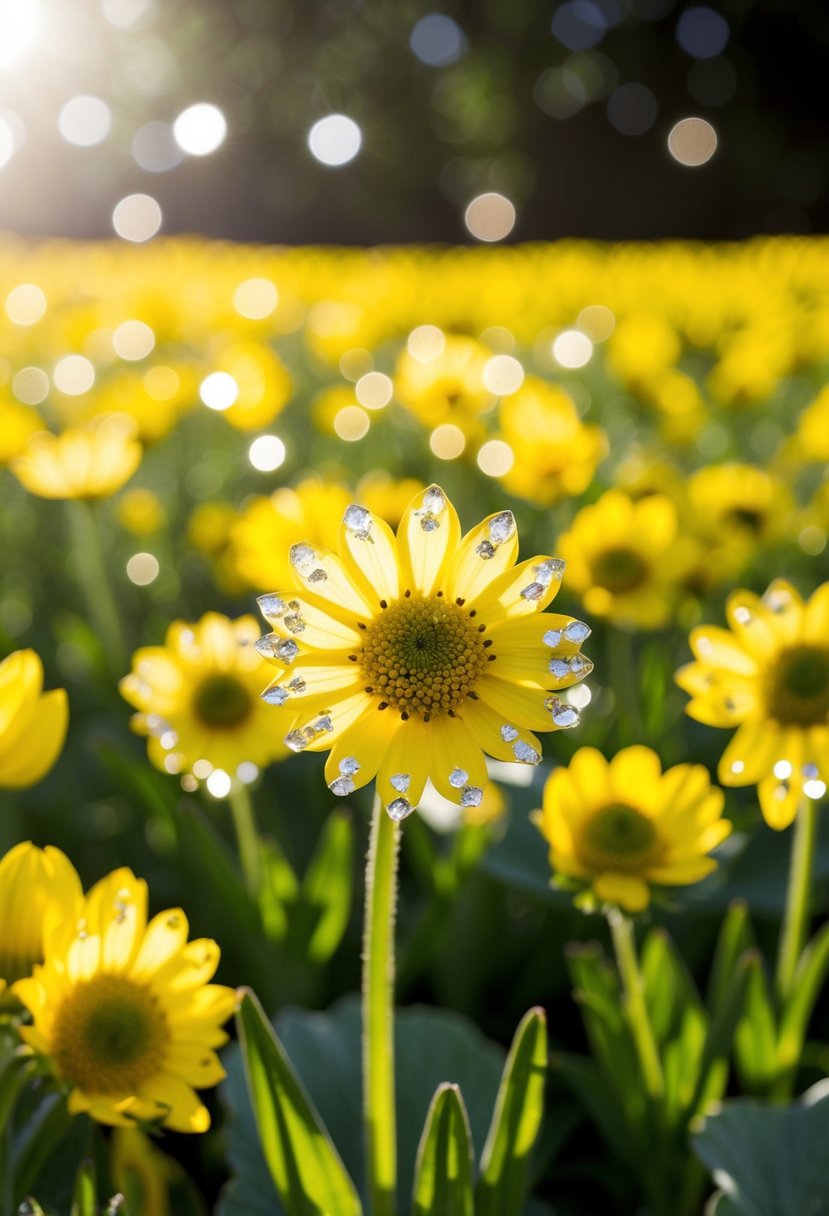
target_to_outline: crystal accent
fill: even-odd
[[[549,672],[558,679],[563,678],[570,674],[570,667],[568,662],[564,659],[554,657],[549,660],[548,668]]]
[[[307,576],[315,564],[316,558],[315,552],[312,546],[304,542],[300,542],[291,546],[289,558],[291,564],[301,576]]]
[[[586,676],[592,672],[594,665],[592,661],[586,656],[579,653],[570,657],[569,662],[570,670],[575,674]]]
[[[406,773],[396,773],[390,777],[390,783],[395,790],[401,794],[405,794],[408,790],[411,780],[410,774]]]
[[[302,676],[297,675],[288,682],[287,687],[292,693],[297,694],[303,693],[306,689],[306,683]]]
[[[260,694],[262,700],[269,704],[279,706],[284,704],[289,699],[289,693],[286,688],[278,686],[273,686]]]
[[[344,526],[351,536],[359,540],[369,540],[372,526],[371,513],[365,508],[355,504],[351,504],[346,509],[343,520]]]
[[[522,589],[520,593],[523,598],[529,601],[536,601],[540,599],[546,589],[545,585],[538,581],[534,581]]]
[[[504,511],[492,518],[489,523],[488,528],[489,539],[495,545],[501,545],[514,535],[516,528],[514,516],[511,511]]]
[[[483,797],[483,792],[482,788],[473,786],[465,786],[461,792],[460,803],[461,807],[476,807],[480,805]]]
[[[389,816],[394,822],[399,822],[406,818],[415,809],[406,798],[399,797],[387,805],[386,809]]]
[[[279,595],[273,594],[267,594],[258,597],[257,602],[264,617],[269,620],[279,619],[286,612],[286,605]]]
[[[578,725],[579,721],[579,714],[577,708],[562,701],[557,697],[551,697],[545,702],[545,706],[551,713],[553,721],[558,727],[565,729]]]
[[[582,621],[574,620],[564,627],[563,633],[565,638],[570,641],[581,643],[589,637],[592,631],[590,627]]]
[[[548,559],[540,563],[532,568],[537,580],[546,588],[549,587],[553,580],[562,578],[566,567],[565,562],[560,559]]]
[[[500,731],[501,737],[504,742],[510,743],[517,739],[520,732],[513,726],[509,724],[505,724],[501,726]]]
[[[299,652],[299,647],[297,643],[291,639],[283,639],[274,649],[274,656],[287,664],[291,664],[297,656]]]
[[[535,765],[539,763],[541,758],[539,752],[533,747],[524,741],[520,739],[513,744],[513,753],[516,760],[520,762]]]
[[[561,631],[551,629],[546,631],[543,637],[543,642],[549,647],[554,648],[560,645],[562,637]]]
[[[788,590],[780,587],[769,588],[762,598],[763,603],[774,613],[781,613],[787,610],[791,604],[791,596]]]
[[[304,728],[303,733],[308,740],[310,742],[324,734],[333,731],[333,722],[330,716],[326,714],[317,719],[314,723],[310,724]]]
[[[460,768],[455,768],[449,776],[449,784],[454,788],[461,788],[468,782],[469,776],[468,772]]]
[[[283,624],[291,633],[296,634],[302,633],[306,627],[305,622],[300,612],[295,612],[285,615]]]
[[[303,732],[298,730],[293,730],[285,736],[284,743],[291,750],[297,753],[304,751],[307,746],[309,741],[305,736]]]
[[[339,763],[339,772],[345,776],[352,776],[358,772],[361,766],[355,757],[344,757]]]
[[[328,576],[325,570],[321,567],[317,567],[310,572],[307,576],[307,581],[312,584],[318,584],[327,580]]]
[[[356,788],[355,784],[350,776],[346,775],[342,775],[329,783],[329,788],[336,796],[345,796],[354,792]]]
[[[477,555],[483,560],[489,560],[495,555],[495,548],[491,542],[487,540],[482,540],[476,548]]]
[[[421,527],[424,532],[433,532],[439,528],[440,522],[437,517],[446,509],[447,501],[442,490],[436,486],[431,486],[424,492],[421,508],[415,511],[415,515],[420,518]]]

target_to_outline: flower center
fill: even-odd
[[[734,508],[726,513],[725,520],[757,534],[761,532],[765,523],[765,516],[762,511],[745,508]]]
[[[769,689],[770,714],[785,725],[808,726],[823,723],[829,714],[829,651],[819,646],[799,646],[783,652],[772,670]]]
[[[111,1094],[134,1091],[161,1068],[168,1031],[166,1018],[155,997],[148,989],[122,976],[101,973],[90,980],[79,984],[63,1001],[56,1012],[54,1032],[54,1057],[59,1075],[88,1093]]]
[[[592,573],[595,582],[615,594],[631,591],[642,584],[647,577],[648,569],[646,562],[636,551],[624,548],[611,548],[597,555],[592,564]]]
[[[636,872],[646,865],[654,861],[660,850],[660,838],[652,821],[633,807],[619,803],[600,808],[585,825],[580,843],[579,852],[585,864],[597,870],[608,869]]]
[[[192,706],[197,717],[207,726],[216,729],[231,729],[238,726],[248,718],[253,708],[253,699],[243,684],[234,676],[223,674],[216,674],[207,677],[199,682],[194,692]]]
[[[487,666],[489,642],[483,639],[484,630],[456,603],[446,602],[441,594],[426,598],[408,594],[391,604],[367,627],[358,660],[365,676],[366,690],[381,697],[381,701],[407,715],[418,714],[427,720],[431,714],[453,713],[473,689]]]

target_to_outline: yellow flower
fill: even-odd
[[[561,388],[529,376],[514,394],[502,400],[500,410],[503,438],[513,449],[515,460],[510,470],[500,478],[501,484],[511,493],[543,506],[550,505],[563,497],[581,494],[591,482],[597,465],[607,452],[607,439],[601,427],[583,425],[570,397]]]
[[[274,731],[273,718],[259,697],[268,672],[254,646],[260,632],[252,615],[231,620],[220,614],[208,612],[198,623],[173,622],[168,629],[164,646],[140,648],[133,657],[133,671],[119,682],[120,694],[139,711],[131,723],[137,732],[148,736],[148,757],[159,770],[174,773],[191,770],[200,759],[232,776],[245,761],[263,767],[286,754]]]
[[[210,1117],[194,1088],[216,1085],[225,1075],[214,1049],[228,1040],[221,1027],[234,1008],[234,991],[209,982],[219,962],[219,947],[208,938],[187,942],[189,924],[181,909],[166,910],[147,922],[147,886],[127,869],[119,869],[100,881],[87,895],[78,915],[68,915],[46,935],[44,961],[30,977],[15,984],[12,992],[31,1011],[33,1025],[20,1027],[20,1035],[34,1051],[48,1058],[56,1078],[69,1089],[69,1110],[115,1126],[130,1126],[134,1121],[159,1123],[175,1131],[204,1132],[210,1125]]]
[[[68,702],[65,690],[57,689],[43,694],[43,666],[39,657],[31,648],[12,653],[0,663],[0,788],[26,788],[40,781],[54,765],[63,745],[68,721]]]
[[[482,433],[480,416],[492,409],[497,399],[485,386],[483,378],[484,369],[491,356],[491,350],[471,338],[455,335],[447,335],[443,344],[436,343],[424,354],[406,348],[399,358],[394,377],[396,397],[428,428],[447,423],[455,423],[468,438]]]
[[[117,503],[116,512],[119,523],[128,531],[137,536],[145,536],[152,535],[160,531],[166,520],[166,512],[158,496],[147,488],[134,488],[126,492]]]
[[[239,430],[246,431],[264,428],[284,407],[290,398],[293,386],[290,375],[282,362],[269,346],[256,341],[240,340],[224,347],[219,353],[212,370],[218,370],[230,375],[236,386],[236,395],[232,404],[222,411],[224,418]]]
[[[649,906],[651,885],[685,885],[696,883],[715,869],[717,863],[706,855],[729,835],[732,825],[721,817],[724,800],[722,791],[712,785],[704,766],[681,764],[662,773],[658,754],[642,745],[624,749],[609,761],[595,748],[585,747],[576,752],[568,766],[555,769],[545,784],[542,809],[534,818],[550,846],[550,864],[557,873],[590,889],[593,902],[615,905],[629,912],[638,912]]]
[[[741,570],[757,551],[786,536],[794,511],[794,503],[790,491],[783,480],[755,466],[734,463],[702,467],[690,476],[687,484],[691,527],[703,542],[705,571],[709,582],[715,584]]]
[[[688,543],[679,537],[676,508],[666,496],[654,494],[635,502],[619,490],[610,490],[594,504],[579,511],[570,530],[559,539],[559,550],[567,562],[571,589],[582,598],[588,612],[610,618],[614,623],[650,629],[659,628],[670,618],[694,554]]]
[[[338,555],[305,542],[292,546],[290,557],[296,591],[261,596],[259,602],[274,631],[259,641],[258,650],[283,670],[261,696],[287,717],[286,744],[294,751],[330,749],[325,771],[330,790],[344,796],[377,777],[378,793],[393,818],[402,819],[416,806],[429,777],[440,793],[463,806],[478,806],[488,781],[483,752],[502,760],[538,764],[542,746],[534,733],[576,725],[579,713],[556,694],[586,676],[593,666],[578,650],[590,628],[569,617],[542,613],[560,587],[564,564],[544,555],[517,564],[518,540],[514,518],[508,510],[490,516],[462,538],[457,512],[441,489],[433,485],[413,498],[395,535],[385,523],[362,506],[348,506],[340,528]]]
[[[39,414],[32,408],[12,400],[2,400],[0,404],[0,464],[5,464],[19,455],[30,435],[44,429],[44,423]]]
[[[375,469],[361,478],[356,488],[356,496],[359,501],[393,527],[398,525],[413,496],[426,488],[423,483],[414,478],[396,479],[383,470]]]
[[[81,426],[70,428],[58,435],[40,431],[30,437],[18,458],[11,463],[11,469],[27,490],[41,497],[56,499],[95,499],[109,496],[122,486],[135,472],[141,460],[142,448],[136,437],[136,425],[127,415],[115,414],[97,418]]]
[[[51,845],[42,850],[28,841],[15,846],[0,859],[0,994],[8,984],[30,975],[35,965],[44,959],[44,936],[52,926],[77,915],[82,902],[81,884],[73,866],[61,851]]]
[[[795,437],[797,453],[802,460],[810,462],[824,462],[829,460],[829,386],[824,386],[800,416]]]
[[[822,797],[829,777],[829,582],[822,584],[806,603],[790,584],[778,578],[761,597],[742,589],[730,595],[726,608],[730,630],[702,625],[690,633],[690,644],[696,660],[678,671],[676,681],[692,698],[685,712],[706,725],[738,729],[719,761],[718,778],[727,787],[757,784],[761,810],[770,827],[781,829],[792,823],[802,796]]]

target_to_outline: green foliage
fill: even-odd
[[[474,1216],[472,1175],[473,1167],[472,1147],[467,1116],[459,1087],[444,1082],[438,1088],[429,1109],[417,1153],[412,1208],[413,1216],[429,1216],[436,1211],[448,1216]]]

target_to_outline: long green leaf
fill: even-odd
[[[753,970],[761,968],[761,960],[757,950],[749,949],[735,960],[729,990],[717,1004],[708,1027],[699,1067],[698,1077],[693,1096],[687,1106],[688,1118],[703,1113],[713,1100],[721,1098],[728,1075],[728,1060],[737,1026],[743,1014]]]
[[[763,1090],[777,1076],[777,1028],[767,980],[760,956],[750,951],[749,962],[749,973],[745,996],[745,1011],[735,1033],[735,1054],[738,1071],[748,1090]]]
[[[264,1155],[274,1183],[289,1216],[321,1216],[324,1212],[336,1216],[360,1216],[362,1210],[358,1196],[337,1152],[253,993],[245,991],[236,1020],[251,1102]]]
[[[328,819],[317,849],[304,876],[302,884],[302,899],[313,915],[314,923],[307,946],[307,957],[319,964],[326,962],[336,950],[346,929],[351,909],[354,836],[352,819],[345,811],[335,811]]]
[[[458,1085],[444,1083],[438,1087],[429,1109],[417,1154],[413,1200],[413,1216],[474,1216],[472,1176],[472,1145],[467,1115]]]
[[[96,1216],[97,1208],[97,1192],[94,1166],[91,1161],[85,1161],[81,1163],[76,1178],[71,1209],[71,1216]]]
[[[19,1145],[15,1145],[16,1162],[15,1173],[15,1196],[20,1202],[35,1185],[41,1170],[45,1167],[53,1155],[59,1142],[68,1131],[72,1122],[65,1100],[51,1094],[42,1104],[37,1113],[29,1122],[23,1131]]]
[[[812,1012],[829,968],[829,922],[818,931],[806,948],[798,964],[791,993],[782,1014],[778,1044],[778,1062],[783,1067],[794,1067],[798,1063]]]
[[[742,900],[736,900],[730,906],[723,920],[716,946],[709,981],[707,996],[707,1005],[714,1015],[722,1005],[729,1001],[733,974],[739,958],[748,949],[754,945],[754,938],[749,918],[748,905]]]
[[[476,1216],[518,1216],[523,1206],[529,1158],[542,1122],[544,1106],[544,1093],[547,1070],[547,1029],[545,1012],[540,1008],[533,1008],[525,1015],[516,1031],[505,1066],[487,1138],[481,1158],[479,1179],[476,1191]]]

